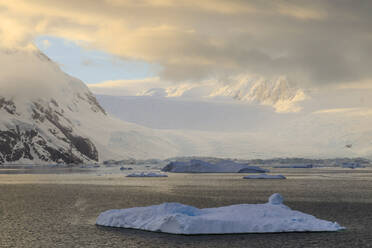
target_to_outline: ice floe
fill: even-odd
[[[244,176],[243,179],[286,179],[286,177],[282,175],[273,175],[262,174],[258,175],[252,175]]]
[[[152,172],[143,172],[139,173],[135,173],[129,174],[125,177],[169,177],[165,174],[158,173]]]
[[[298,165],[286,165],[274,166],[274,168],[313,168],[313,165],[311,164],[300,165],[302,164]]]

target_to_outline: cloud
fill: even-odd
[[[370,12],[372,1],[321,1],[289,0],[267,1],[219,0],[192,1],[188,0],[145,0],[141,1],[127,0],[85,0],[77,1],[37,0],[33,1],[19,0],[8,1],[0,0],[0,11],[3,19],[0,25],[0,43],[2,47],[26,46],[38,35],[53,35],[76,41],[85,47],[103,50],[123,58],[137,59],[158,64],[163,68],[159,75],[163,81],[181,84],[185,82],[201,82],[208,79],[224,80],[234,75],[247,74],[256,74],[268,78],[284,75],[304,87],[310,87],[370,80],[372,76],[372,59],[372,36],[370,30],[372,19]]]
[[[50,61],[50,59],[36,49],[28,48],[28,49],[13,51],[15,50],[0,50],[0,62],[1,66],[0,75],[0,96],[8,98],[23,98],[30,99],[46,96],[50,96],[58,93],[66,80],[67,75],[63,73],[56,64]]]
[[[45,39],[44,40],[43,39],[41,43],[44,49],[46,49],[50,47],[51,46],[51,42],[49,40]]]
[[[372,89],[372,79],[366,79],[368,80],[355,81],[342,84],[340,84],[339,83],[338,88],[343,89],[364,89],[369,90],[367,89]]]
[[[92,59],[88,59],[86,58],[81,62],[82,64],[82,65],[86,66],[90,66],[95,65],[94,61]]]
[[[169,86],[169,83],[163,83],[160,79],[155,77],[156,78],[150,78],[131,80],[111,80],[100,83],[94,84],[89,84],[88,86],[93,93],[97,94],[106,95],[129,96],[133,96],[137,95],[142,92],[144,92],[152,88],[163,88]]]
[[[332,109],[327,109],[319,110],[312,113],[315,114],[336,114],[341,115],[345,117],[366,116],[372,116],[372,108],[334,108]]]

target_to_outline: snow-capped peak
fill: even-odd
[[[209,97],[226,96],[232,97],[233,99],[267,105],[274,107],[277,112],[298,112],[301,108],[296,104],[306,98],[304,91],[296,87],[284,76],[271,79],[267,79],[260,76],[244,75],[240,75],[240,76],[233,78],[229,83],[214,90]]]

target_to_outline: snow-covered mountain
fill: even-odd
[[[0,164],[5,163],[62,163],[81,162],[85,163],[101,161],[109,158],[142,157],[140,158],[161,157],[176,155],[174,146],[164,138],[156,135],[152,130],[117,120],[107,115],[90,91],[83,82],[64,73],[53,61],[37,50],[25,50],[11,51],[0,51],[1,64],[6,66],[0,72]]]
[[[239,75],[228,77],[222,80],[212,79],[194,82],[172,83],[163,81],[159,78],[150,78],[142,80],[127,80],[109,81],[98,84],[91,84],[89,86],[95,94],[100,95],[131,96],[143,96],[160,98],[189,99],[200,101],[210,100],[214,101],[232,101],[273,107],[276,112],[286,113],[291,112],[297,112],[301,110],[300,103],[308,98],[305,91],[297,86],[296,83],[290,80],[285,76],[274,76],[268,78],[260,75],[252,74],[239,74]]]
[[[284,76],[271,79],[267,79],[260,76],[252,75],[241,75],[234,78],[233,82],[226,85],[218,87],[210,93],[210,97],[221,96],[229,96],[236,100],[256,103],[271,106],[278,112],[298,112],[301,108],[295,104],[306,99],[304,91],[298,88]]]

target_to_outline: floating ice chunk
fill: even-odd
[[[214,234],[237,233],[271,233],[275,232],[336,231],[345,229],[337,223],[319,219],[311,215],[292,210],[283,204],[283,198],[278,194],[274,194],[269,198],[269,202],[265,204],[244,204],[227,206],[223,207],[199,209],[194,207],[177,203],[166,203],[145,207],[139,207],[117,210],[109,210],[99,214],[95,224],[104,226],[130,228],[177,234]]]
[[[345,162],[343,163],[342,164],[342,168],[348,168],[353,169],[360,168],[364,168],[366,167],[357,162]]]
[[[313,168],[313,165],[311,164],[306,164],[304,165],[288,165],[274,166],[274,168]]]
[[[163,174],[151,172],[145,173],[146,172],[142,172],[140,173],[136,173],[128,174],[127,177],[169,177],[165,174]]]
[[[286,177],[282,175],[273,175],[262,174],[258,175],[252,175],[244,176],[243,179],[286,179]]]
[[[269,170],[261,168],[262,167],[254,166],[246,166],[246,167],[239,170],[238,173],[262,173],[269,172]]]

